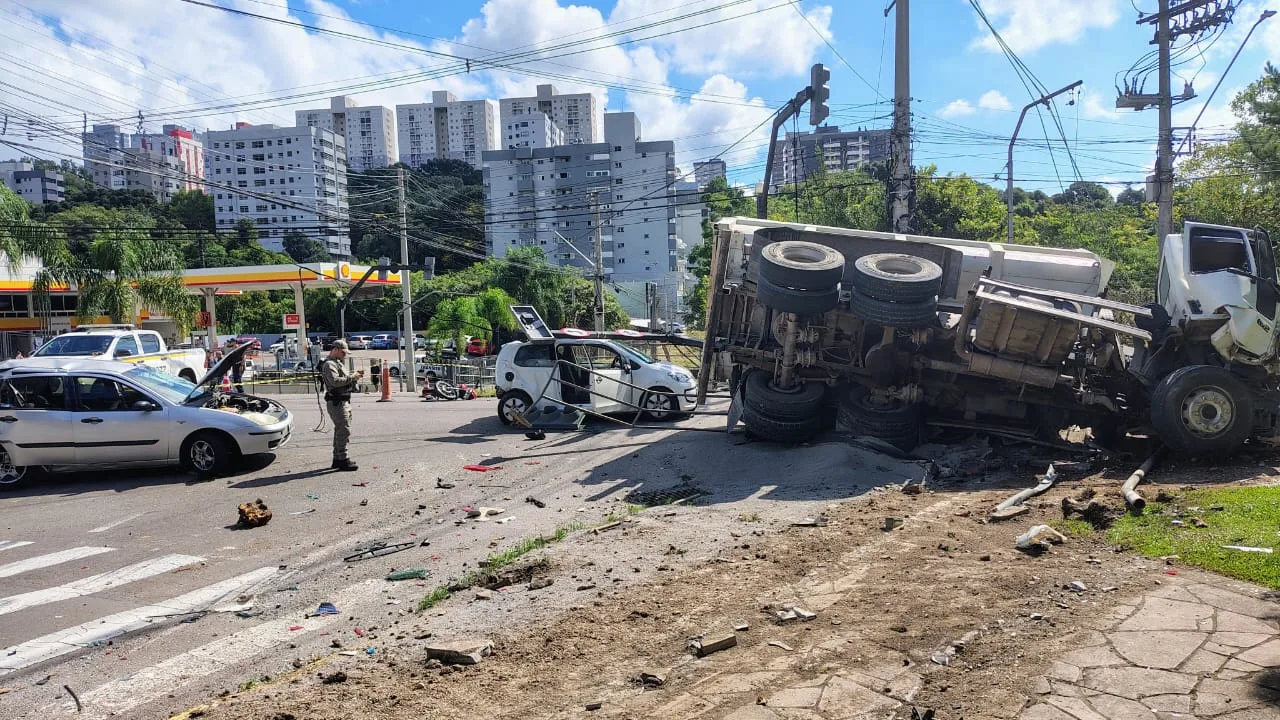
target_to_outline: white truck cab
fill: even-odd
[[[80,357],[143,364],[194,383],[206,373],[206,352],[198,348],[170,350],[159,333],[149,330],[140,330],[128,324],[82,325],[73,330],[46,341],[33,353],[32,357]]]

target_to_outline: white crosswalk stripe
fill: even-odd
[[[278,567],[265,567],[203,587],[156,604],[136,608],[97,619],[43,636],[0,651],[0,676],[31,666],[128,633],[143,629],[157,622],[163,622],[177,615],[192,613],[207,609],[226,597],[246,592],[280,572]]]
[[[144,561],[121,568],[91,576],[58,586],[0,598],[0,615],[6,614],[48,603],[94,594],[110,588],[140,580],[201,561],[201,557],[174,554]]]
[[[107,547],[93,547],[87,546],[73,548],[6,564],[0,566],[0,578],[9,577],[30,571],[55,565],[112,551],[115,548]]]
[[[0,551],[11,549],[33,544],[33,541],[20,541],[0,540]]]

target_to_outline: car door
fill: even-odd
[[[629,382],[629,363],[614,350],[605,345],[596,343],[584,343],[576,346],[578,365],[591,369],[588,383],[591,390],[590,401],[592,409],[600,413],[618,412],[629,409],[630,388],[622,382]]]
[[[82,374],[71,376],[73,437],[75,441],[77,464],[153,462],[169,459],[170,411],[149,395],[118,379],[105,375]],[[136,407],[140,401],[150,402],[159,409],[143,410]]]
[[[0,442],[10,454],[13,463],[17,468],[46,465],[69,465],[75,463],[75,450],[71,414],[67,404],[66,377],[55,374],[10,375],[0,382]]]

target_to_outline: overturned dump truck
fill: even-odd
[[[877,437],[907,450],[924,439],[926,424],[984,428],[1054,439],[1071,426],[1087,428],[1104,447],[1127,433],[1153,435],[1174,450],[1189,455],[1229,453],[1251,438],[1274,437],[1280,405],[1280,359],[1276,354],[1277,272],[1272,245],[1265,231],[1191,223],[1163,241],[1154,303],[1141,307],[1106,299],[1106,284],[1115,265],[1089,251],[970,241],[824,227],[731,217],[716,224],[706,341],[700,391],[704,393],[713,365],[726,373],[744,424],[760,437],[793,442],[807,439],[835,424],[843,431]]]

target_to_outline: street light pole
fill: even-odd
[[[1027,112],[1031,109],[1042,104],[1047,106],[1051,99],[1082,85],[1082,79],[1039,98],[1023,107],[1020,114],[1008,147],[1006,196],[1007,210],[1007,239],[1010,244],[1014,242],[1013,188],[1014,190],[1013,160],[1014,146]]]

